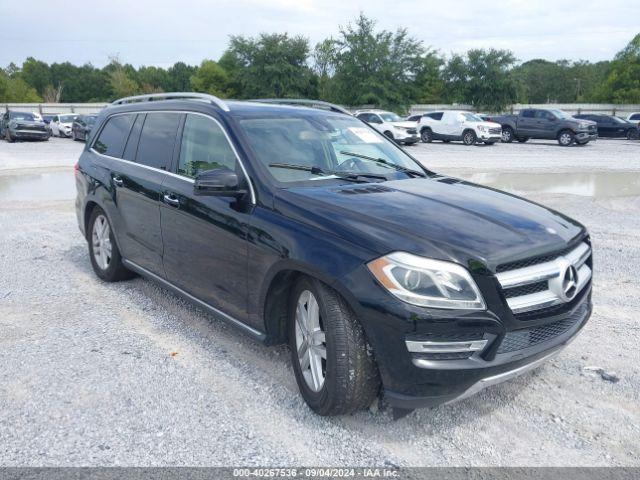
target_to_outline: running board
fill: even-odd
[[[150,271],[126,259],[122,259],[122,263],[128,268],[148,279],[154,281],[162,286],[193,304],[201,308],[214,317],[230,324],[256,340],[265,343],[267,335],[249,326],[237,319],[223,312],[192,295]]]

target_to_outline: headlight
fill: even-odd
[[[486,132],[487,131],[487,127],[479,125],[478,127],[477,125],[478,130],[482,132]]]
[[[403,301],[415,305],[435,308],[484,310],[486,305],[478,288],[466,268],[454,263],[430,259],[403,252],[395,252],[370,262],[367,266],[377,280],[392,294]]]
[[[588,123],[579,123],[579,129],[588,129],[589,125]]]

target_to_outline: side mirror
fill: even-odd
[[[210,196],[237,197],[244,195],[247,191],[240,188],[238,177],[234,171],[225,168],[203,171],[196,176],[194,184],[194,195]]]

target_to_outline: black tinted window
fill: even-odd
[[[522,117],[529,118],[534,118],[535,116],[535,111],[533,110],[524,110],[522,113]]]
[[[632,116],[631,114],[630,120],[640,120],[640,114],[633,114]]]
[[[425,115],[435,120],[441,120],[443,115],[443,112],[434,112],[436,113],[432,113]]]
[[[136,162],[152,167],[165,169],[170,165],[180,118],[180,114],[176,113],[148,113],[142,129],[137,151]]]
[[[194,177],[199,173],[203,171],[224,168],[235,170],[236,164],[236,157],[221,127],[209,118],[199,115],[188,114],[184,126],[177,173],[190,177]]]
[[[122,157],[123,152],[135,115],[129,114],[125,115],[117,115],[108,119],[105,126],[100,133],[93,146],[96,151],[102,154],[118,158]]]

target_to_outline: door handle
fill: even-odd
[[[123,187],[124,183],[123,179],[119,176],[115,175],[111,178],[113,179],[113,183],[118,187]]]
[[[164,194],[163,196],[164,202],[171,206],[175,207],[179,207],[180,205],[180,200],[173,194]]]

